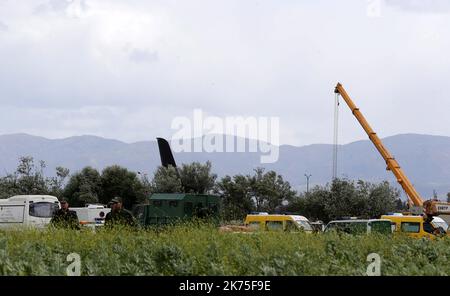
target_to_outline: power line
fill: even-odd
[[[335,94],[334,116],[334,124],[333,145],[333,161],[332,165],[333,167],[332,176],[332,180],[334,180],[337,178],[338,166],[338,134],[339,128],[338,130],[339,124],[339,93]]]

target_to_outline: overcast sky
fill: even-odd
[[[377,0],[312,1],[218,0],[161,1],[57,0],[0,0],[0,134],[23,132],[53,138],[90,134],[131,142],[153,139],[157,136],[170,137],[174,132],[170,125],[174,116],[192,116],[193,109],[200,108],[210,116],[279,116],[281,128],[281,143],[299,145],[332,142],[334,86],[340,80],[381,137],[404,133],[422,133],[450,136],[450,0],[381,0],[380,16],[371,6],[378,4]],[[367,138],[345,105],[341,105],[340,143]]]

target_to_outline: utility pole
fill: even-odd
[[[307,182],[307,194],[309,194],[309,180],[312,175],[310,174],[304,174],[306,178]]]

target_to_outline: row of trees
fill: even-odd
[[[62,194],[65,181],[69,174],[69,170],[62,167],[56,167],[56,177],[46,178],[43,172],[46,166],[45,161],[40,161],[36,165],[32,157],[21,157],[19,160],[19,165],[14,173],[8,173],[0,179],[0,198],[7,198],[13,195],[49,194],[57,196],[61,196]]]
[[[135,204],[145,203],[151,193],[173,193],[178,192],[219,194],[222,198],[222,215],[225,220],[240,220],[251,212],[288,212],[299,213],[313,219],[327,221],[344,216],[376,217],[387,212],[402,209],[406,206],[399,198],[400,193],[386,182],[376,184],[360,181],[336,180],[325,186],[317,186],[308,193],[297,193],[282,176],[273,171],[266,171],[261,168],[254,169],[254,174],[226,176],[218,180],[217,175],[212,173],[212,163],[201,164],[197,162],[182,165],[178,170],[172,167],[158,167],[151,180],[146,176],[116,165],[105,168],[101,172],[94,168],[87,167],[71,175],[68,169],[57,167],[55,177],[48,178],[44,175],[45,163],[41,160],[37,165],[32,157],[21,157],[16,172],[0,178],[0,199],[19,194],[49,194],[68,199],[71,206],[83,206],[88,203],[106,203],[117,194],[123,198],[125,207],[130,208]]]
[[[307,194],[303,193],[298,196],[286,208],[287,211],[301,211],[306,216],[310,218],[325,221],[329,221],[341,217],[349,217],[356,216],[368,218],[376,218],[389,212],[402,210],[406,210],[406,203],[399,198],[400,194],[399,190],[391,187],[387,181],[378,184],[374,184],[360,180],[356,182],[348,180],[335,179],[331,185],[315,187],[312,191]]]
[[[150,187],[149,182],[138,178],[136,173],[128,171],[127,169],[119,166],[111,166],[104,169],[101,173],[97,170],[91,167],[86,167],[72,175],[68,169],[61,167],[57,167],[55,177],[46,177],[44,173],[46,166],[45,161],[40,161],[36,164],[32,157],[21,157],[16,171],[0,178],[0,198],[7,198],[14,195],[22,195],[47,194],[66,198],[72,206],[83,206],[89,203],[102,203],[106,204],[111,198],[117,195],[123,197],[125,206],[130,208],[134,204],[144,201]]]

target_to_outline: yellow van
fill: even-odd
[[[434,217],[432,221],[428,222],[424,221],[423,216],[419,216],[407,215],[397,214],[399,215],[385,215],[381,216],[381,219],[387,219],[393,221],[394,232],[398,233],[402,233],[406,234],[411,237],[418,238],[426,237],[427,238],[434,238],[437,236],[441,236],[446,235],[448,228],[447,223],[442,219],[438,217]]]
[[[265,214],[251,214],[246,216],[245,222],[244,222],[247,227],[253,230],[272,231],[298,231],[313,232],[313,228],[307,218],[299,215],[287,215]]]

